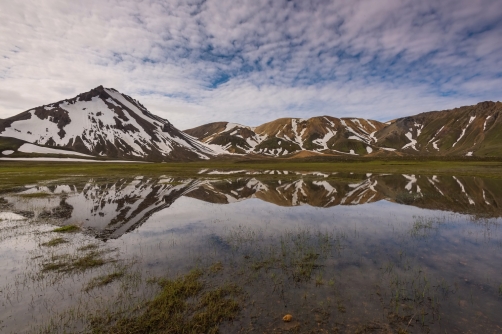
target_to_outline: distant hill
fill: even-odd
[[[356,155],[363,156],[396,155],[502,157],[502,102],[483,102],[473,106],[467,106],[450,110],[428,112],[401,118],[386,123],[360,118],[337,118],[329,116],[315,117],[309,119],[283,118],[254,127],[224,122],[211,123],[183,131],[197,138],[219,152],[238,154],[260,154],[277,157],[293,156],[303,151],[307,151],[335,155]]]

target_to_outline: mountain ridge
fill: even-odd
[[[428,157],[449,156],[502,157],[502,102],[485,101],[474,105],[439,111],[429,111],[384,122],[363,118],[351,117],[317,116],[306,119],[285,117],[270,121],[255,127],[222,121],[209,123],[181,131],[167,120],[152,113],[137,100],[114,89],[99,86],[72,98],[36,107],[0,121],[0,156],[21,157],[59,156],[64,157],[80,156],[89,159],[121,159],[141,161],[189,161],[209,159],[219,156],[257,156],[293,159],[311,155],[379,157],[378,156],[422,156]]]
[[[303,151],[322,154],[371,156],[392,155],[427,156],[463,156],[496,157],[502,156],[502,102],[485,101],[471,106],[465,106],[447,110],[422,112],[416,115],[402,117],[383,123],[375,120],[351,117],[316,116],[308,119],[294,118],[282,118],[253,127],[226,122],[213,122],[183,131],[210,145],[215,149],[226,151],[231,154],[261,154],[278,157],[290,157]],[[254,146],[248,139],[257,143]],[[246,131],[246,137],[240,134]]]

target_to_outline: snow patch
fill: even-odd
[[[371,135],[369,135],[370,137],[375,143],[379,141],[378,140],[375,136],[376,131],[373,132],[369,134]]]
[[[372,153],[373,151],[373,149],[369,146],[367,146],[366,149],[368,154]]]
[[[414,138],[413,140],[413,136],[411,132],[409,132],[404,135],[410,140],[410,143],[407,144],[402,147],[402,149],[404,149],[408,147],[410,147],[417,151],[418,151],[416,147],[414,146],[418,143],[417,142]]]
[[[331,127],[335,128],[335,124],[326,117],[323,118],[329,123]]]
[[[462,132],[460,136],[457,140],[452,146],[452,147],[456,147],[454,146],[462,139],[465,134],[466,130],[471,123],[473,122],[476,117],[477,116],[471,116],[469,122],[465,128],[461,130],[463,131]]]
[[[24,143],[18,150],[19,152],[28,153],[52,154],[59,154],[74,155],[88,157],[93,157],[93,156],[80,153],[71,151],[62,150],[43,147],[27,143]]]
[[[1,153],[4,155],[10,155],[14,153],[14,151],[12,150],[6,150]]]
[[[358,136],[349,136],[348,139],[356,140],[360,141],[364,143],[365,143],[367,142]]]
[[[486,118],[484,123],[483,130],[484,132],[486,129],[486,125],[488,121],[491,117],[491,114],[490,116],[486,116],[488,117]]]
[[[207,174],[214,175],[228,175],[233,174],[246,172],[245,170],[229,171],[219,171],[215,170],[215,171],[208,172]]]
[[[326,129],[328,130],[328,133],[325,134],[323,138],[321,138],[313,140],[313,143],[320,145],[321,145],[323,150],[328,149],[327,143],[332,137],[336,135],[337,131],[334,131],[330,129]]]
[[[465,155],[470,157],[474,154],[472,153],[474,152],[470,151]]]
[[[67,158],[51,158],[39,157],[35,157],[33,158],[0,158],[0,160],[7,161],[48,161],[71,162],[88,162],[111,163],[148,163],[150,162],[138,161],[116,160],[95,160],[89,159]]]
[[[440,139],[436,140],[435,140],[438,134],[443,130],[444,126],[442,126],[436,133],[431,140],[430,139],[428,143],[429,145],[432,141],[433,142],[433,146],[436,150],[440,150],[439,149],[437,145],[437,143],[439,140]]]

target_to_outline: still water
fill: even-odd
[[[151,278],[174,278],[196,268],[209,268],[204,279],[210,284],[232,283],[239,287],[239,313],[219,324],[221,333],[247,332],[434,333],[502,333],[502,218],[502,181],[449,175],[403,175],[296,173],[285,171],[250,172],[246,171],[224,172],[202,170],[199,178],[148,177],[138,176],[120,179],[91,179],[57,180],[42,184],[26,185],[0,195],[0,329],[4,333],[33,332],[88,332],[93,330],[93,319],[102,315],[131,314],[131,309],[153,298],[160,291]],[[53,232],[57,226],[74,225],[79,228],[73,233]],[[283,323],[284,314],[292,314],[293,321]],[[110,281],[99,281],[112,273]]]

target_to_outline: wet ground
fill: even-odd
[[[201,279],[210,288],[235,285],[235,294],[225,298],[234,298],[239,310],[216,320],[221,333],[247,332],[434,333],[502,333],[502,234],[502,181],[449,175],[362,175],[269,171],[259,174],[242,170],[222,176],[220,171],[202,171],[198,179],[171,178],[167,175],[151,178],[94,179],[56,180],[42,184],[24,185],[0,195],[0,330],[5,333],[34,332],[106,332],[122,319],[134,318],[145,310],[145,303],[157,297],[162,289],[155,281],[180,277],[197,267],[204,273]],[[293,315],[291,322],[282,321],[285,314]]]

